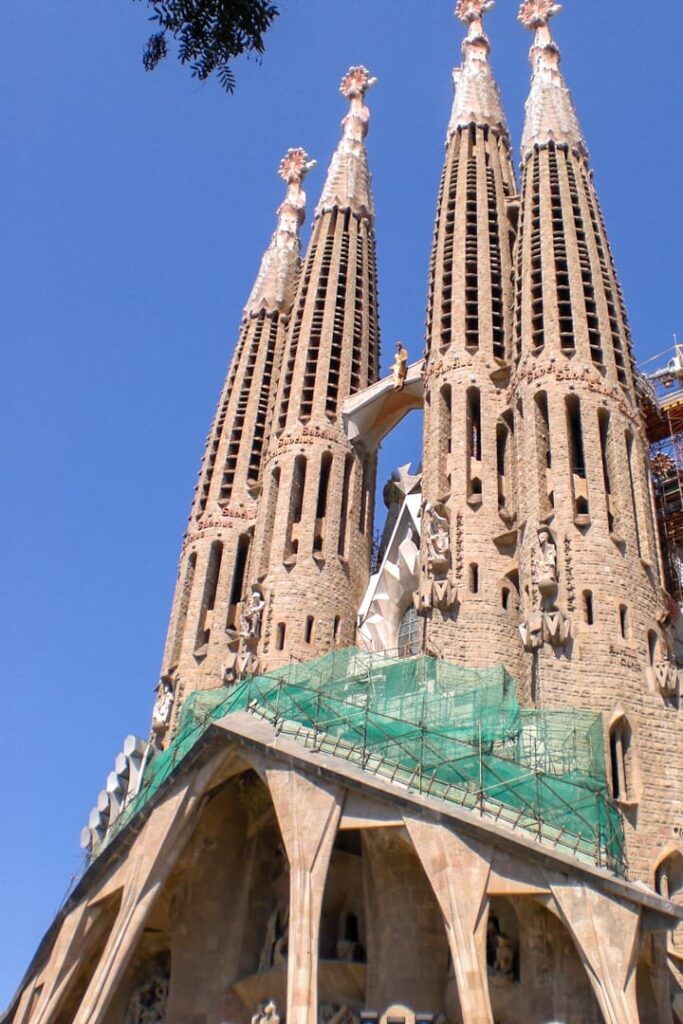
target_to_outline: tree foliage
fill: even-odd
[[[159,27],[150,37],[143,52],[143,63],[146,70],[153,71],[168,53],[168,36],[178,43],[178,55],[181,63],[189,65],[192,76],[205,81],[215,72],[221,86],[230,93],[235,89],[235,79],[231,64],[233,59],[245,53],[260,56],[264,50],[264,35],[278,14],[277,6],[267,0],[145,0],[150,9],[150,17]]]

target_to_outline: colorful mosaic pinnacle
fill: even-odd
[[[531,30],[535,30],[548,24],[548,21],[562,10],[562,6],[552,0],[526,0],[521,5],[518,17],[521,23],[527,28]]]
[[[484,14],[491,10],[495,4],[495,0],[458,0],[455,11],[456,17],[464,23],[470,23],[474,21],[481,20]]]
[[[310,160],[306,151],[301,148],[294,148],[288,150],[281,162],[278,171],[279,175],[286,183],[291,184],[302,183],[308,172],[316,166],[316,160]]]

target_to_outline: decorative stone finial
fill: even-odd
[[[370,112],[364,102],[365,93],[378,82],[363,65],[350,68],[341,81],[340,91],[350,102],[350,109],[342,121],[343,135],[331,162],[327,178],[317,210],[317,214],[335,207],[352,209],[360,215],[374,219],[374,206],[371,193],[371,182],[364,142],[369,129]]]
[[[554,142],[559,145],[568,145],[573,151],[586,158],[588,154],[571,96],[560,70],[560,51],[549,28],[549,20],[561,11],[561,5],[550,0],[524,0],[520,8],[518,18],[522,25],[536,34],[529,54],[533,70],[531,89],[526,108],[526,116],[522,144],[523,160],[527,157],[534,147]]]
[[[351,67],[342,80],[340,88],[342,95],[351,100],[358,97],[363,98],[366,92],[377,83],[377,79],[371,76],[367,69],[363,66]]]
[[[245,309],[246,314],[255,315],[262,310],[285,313],[290,309],[293,301],[300,256],[299,230],[305,219],[306,196],[301,186],[307,174],[316,164],[301,147],[288,150],[278,167],[278,174],[287,184],[287,195],[278,210],[278,226],[264,255],[255,284]]]
[[[310,160],[305,150],[301,148],[288,149],[280,164],[278,172],[281,178],[288,184],[301,184],[309,171],[316,166],[316,160]]]
[[[455,69],[453,73],[455,92],[454,102],[448,130],[448,140],[460,128],[473,124],[487,125],[500,130],[507,135],[507,126],[498,90],[489,62],[490,43],[483,27],[482,17],[494,7],[494,0],[459,0],[455,9],[455,16],[469,28],[462,45],[463,61],[461,67]]]
[[[518,18],[524,27],[530,30],[534,30],[547,25],[549,20],[556,15],[562,10],[562,5],[556,3],[551,0],[524,0],[519,11]]]
[[[456,17],[465,24],[469,24],[474,21],[481,21],[484,14],[491,10],[495,5],[494,0],[458,0],[455,11]]]

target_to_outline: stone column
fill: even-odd
[[[266,775],[289,863],[290,877],[290,894],[286,1024],[318,1024],[318,958],[320,917],[325,884],[331,853],[341,814],[343,798],[342,791],[318,781],[314,782],[292,769],[267,768]]]
[[[486,959],[487,885],[491,869],[491,851],[473,842],[465,841],[441,824],[406,817],[405,824],[443,913],[454,968],[464,1024],[494,1024],[489,994]]]
[[[636,996],[635,970],[640,918],[640,912],[634,907],[581,885],[553,884],[551,890],[562,919],[573,938],[586,969],[605,1020],[605,1024],[638,1024],[639,1019]]]

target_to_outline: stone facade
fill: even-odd
[[[183,550],[149,745],[130,736],[85,831],[91,857],[86,871],[44,939],[4,1020],[13,1024],[357,1024],[361,1019],[389,1024],[683,1024],[683,728],[678,660],[683,654],[682,614],[665,591],[654,517],[646,436],[626,314],[581,131],[548,22],[560,7],[549,0],[524,0],[519,20],[534,32],[519,195],[507,129],[482,20],[492,0],[459,0],[456,13],[468,27],[449,126],[431,260],[425,359],[409,367],[400,342],[392,375],[380,382],[374,210],[366,148],[368,71],[355,66],[341,83],[350,107],[326,179],[303,264],[299,257],[307,155],[292,149],[280,168],[289,189],[250,299],[204,456]],[[385,650],[384,664],[409,668],[418,651],[472,670],[504,664],[528,710],[590,709],[602,714],[608,781],[626,830],[630,882],[586,861],[585,849],[561,844],[552,825],[485,808],[483,780],[480,803],[437,798],[423,764],[382,775],[376,759],[342,740],[245,701],[246,711],[201,716],[201,705],[253,686],[253,677],[355,645]],[[370,578],[377,448],[402,415],[422,404],[425,412],[422,476],[404,466],[386,490],[390,514],[375,574]],[[177,736],[179,713],[190,694],[196,697],[198,737]]]

